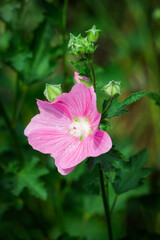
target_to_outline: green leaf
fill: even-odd
[[[84,61],[86,60],[82,59],[75,62],[71,61],[70,62],[78,71],[80,75],[80,76],[84,76],[89,77],[90,75],[90,73],[88,69],[84,66],[79,64],[79,62],[86,62]]]
[[[156,104],[156,105],[160,106],[160,89],[158,93],[151,92],[147,94],[147,96],[154,100]]]
[[[151,173],[151,169],[149,168],[145,168],[142,166],[146,163],[147,163],[148,158],[148,154],[146,149],[145,149],[140,152],[133,156],[132,156],[128,162],[122,161],[117,161],[113,162],[113,164],[116,170],[116,177],[114,183],[113,181],[113,186],[116,193],[119,194],[126,192],[126,191],[134,189],[138,187],[142,184],[142,180],[146,177]]]
[[[128,111],[124,109],[131,104],[137,101],[141,98],[147,94],[147,92],[137,92],[132,94],[124,100],[122,101],[118,101],[118,98],[114,98],[111,105],[105,114],[102,114],[102,118],[112,118],[112,117],[127,113]],[[108,100],[105,100],[103,106],[103,111],[104,113],[106,106],[107,108]]]
[[[37,158],[32,158],[32,160],[25,161],[25,163],[23,167],[14,178],[13,180],[14,186],[12,192],[14,194],[18,196],[23,190],[24,188],[28,188],[30,190],[31,194],[41,199],[45,200],[47,197],[46,189],[44,188],[44,184],[40,179],[40,177],[45,175],[49,172],[48,171],[45,167],[36,166],[39,161],[39,159]]]
[[[55,70],[58,64],[57,57],[61,54],[60,51],[61,47],[57,48],[57,47],[54,48],[50,46],[50,44],[52,33],[52,26],[48,23],[44,23],[42,27],[39,30],[37,34],[36,39],[37,44],[36,47],[33,52],[33,57],[31,60],[29,68],[28,67],[24,73],[25,77],[27,83],[34,81],[35,80],[40,80],[45,78],[52,74]]]
[[[19,2],[13,0],[12,2],[11,0],[9,1],[4,0],[1,2],[0,11],[0,17],[7,22],[9,22],[13,20],[15,16],[15,14],[18,8],[19,9],[20,7],[20,3],[17,3]]]
[[[32,53],[28,51],[23,51],[18,53],[17,53],[12,57],[9,59],[11,62],[11,63],[15,70],[19,71],[19,72],[23,71],[26,67],[26,63],[28,63],[28,59],[32,58]]]
[[[89,170],[89,171],[93,171],[94,168],[96,164],[100,164],[100,168],[107,176],[111,182],[113,182],[115,178],[116,174],[115,173],[115,169],[113,163],[117,161],[125,161],[127,160],[123,154],[119,151],[113,148],[107,153],[94,158],[89,157],[86,163]]]

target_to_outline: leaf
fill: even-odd
[[[100,164],[100,169],[104,172],[105,172],[110,181],[113,182],[115,178],[115,169],[113,163],[116,161],[125,161],[127,160],[123,154],[119,151],[113,148],[107,153],[94,158],[88,158],[88,159],[86,163],[89,170],[89,171],[93,171],[94,168],[96,164]]]
[[[30,190],[31,194],[41,199],[45,200],[47,197],[46,188],[45,190],[43,182],[40,179],[40,177],[45,175],[49,172],[48,171],[45,167],[36,166],[39,161],[39,159],[37,158],[32,158],[32,160],[25,161],[24,167],[22,168],[14,178],[13,180],[14,186],[12,192],[14,194],[17,196],[22,192],[24,188],[28,188]]]
[[[151,173],[151,169],[149,168],[143,168],[143,166],[146,162],[147,163],[148,158],[148,154],[146,149],[145,149],[140,152],[133,156],[132,156],[128,162],[122,161],[114,161],[113,164],[116,170],[116,177],[114,182],[113,183],[113,187],[116,193],[119,194],[126,192],[126,191],[134,189],[138,187],[142,184],[142,180],[146,177]]]
[[[12,0],[8,1],[4,0],[1,2],[0,11],[0,18],[1,16],[3,20],[4,19],[7,22],[9,22],[13,20],[15,16],[15,14],[18,8],[19,10],[20,6],[20,2],[19,4],[18,2],[13,0],[11,1]]]
[[[21,9],[21,13],[19,17],[18,27],[24,31],[28,31],[29,32],[33,31],[39,26],[42,21],[43,23],[44,17],[44,8],[36,1],[28,1],[26,4],[25,3]]]
[[[58,47],[54,48],[50,46],[50,43],[52,35],[52,26],[48,23],[44,23],[41,27],[37,33],[37,35],[35,40],[36,44],[36,47],[33,52],[33,57],[31,60],[29,68],[26,69],[24,73],[26,82],[31,82],[35,80],[40,80],[45,78],[52,74],[55,70],[58,64],[57,57],[59,57],[61,47],[57,48]]]
[[[101,122],[100,121],[99,129],[103,130],[107,132],[109,128],[110,130],[112,128],[112,124],[108,121],[105,119],[107,118],[103,118]]]
[[[86,60],[82,59],[75,62],[71,61],[70,62],[78,71],[80,75],[80,76],[84,76],[89,77],[90,76],[90,72],[89,69],[88,69],[84,66],[79,64],[79,62],[86,62],[84,61]]]
[[[12,57],[8,60],[10,60],[12,65],[15,69],[16,70],[20,72],[24,70],[26,67],[26,62],[28,62],[28,59],[32,58],[32,53],[28,51],[22,51],[18,53],[17,53]]]
[[[160,89],[158,93],[151,92],[147,94],[147,96],[154,100],[156,104],[156,105],[160,106]]]
[[[100,194],[100,188],[99,173],[97,168],[94,168],[94,169],[91,174],[86,173],[86,174],[83,175],[83,191],[87,193],[85,194],[98,195]],[[81,181],[82,183],[82,180]]]
[[[128,112],[125,108],[131,104],[135,102],[144,96],[147,95],[147,92],[137,92],[132,94],[124,100],[122,101],[118,101],[118,98],[114,98],[111,105],[105,114],[102,113],[102,118],[112,118],[112,117],[127,113]],[[103,111],[104,113],[106,106],[107,108],[108,100],[105,100],[103,106]]]

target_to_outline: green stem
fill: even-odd
[[[112,98],[110,98],[109,102],[105,110],[103,111],[102,116],[103,117],[106,113],[111,105],[113,100],[113,96]]]
[[[63,70],[64,80],[65,80],[67,75],[66,60],[66,18],[67,14],[68,0],[64,0],[64,2],[62,14],[62,33],[63,49]]]
[[[93,66],[93,57],[90,59],[88,59],[91,69],[92,75],[92,82],[94,87],[95,93],[96,91],[96,83],[95,74]]]
[[[85,61],[84,64],[86,68],[87,72],[88,70],[89,77],[92,83],[92,77],[90,73],[90,71]]]
[[[109,240],[113,240],[112,231],[111,225],[111,221],[109,207],[109,200],[108,185],[108,180],[107,183],[106,187],[107,193],[107,198],[106,195],[105,190],[104,179],[102,170],[100,168],[100,164],[99,166],[99,172],[101,187],[102,196],[104,208],[105,212],[106,220],[108,228],[108,232]]]
[[[117,193],[116,195],[113,202],[110,212],[110,216],[111,215],[113,211],[118,198],[118,197]]]
[[[0,100],[0,111],[4,119],[4,121],[5,121],[9,131],[10,131],[11,136],[13,140],[13,142],[15,146],[15,151],[17,155],[17,156],[21,163],[22,158],[22,155],[20,146],[18,138],[16,133],[9,118],[8,117],[8,116],[4,108],[2,103],[1,102]]]
[[[103,172],[100,168],[100,164],[98,165],[99,167],[99,173],[101,188],[103,202],[105,213],[107,226],[108,228],[108,234],[109,240],[113,240],[112,231],[111,222],[109,206],[109,197],[108,186],[108,182],[107,180],[106,186],[107,194],[107,198],[106,195],[104,181]],[[95,91],[96,93],[96,83],[95,74],[93,66],[93,56],[92,59],[88,59],[89,61],[92,73],[93,85]],[[112,102],[111,100],[110,102],[108,105],[109,105],[107,109],[108,109]]]

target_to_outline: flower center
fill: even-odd
[[[92,133],[92,131],[90,127],[89,120],[88,122],[88,117],[84,118],[80,118],[80,119],[74,117],[74,121],[70,124],[69,128],[69,130],[70,128],[69,133],[76,137],[80,138],[80,141],[84,138],[88,136],[89,133]]]

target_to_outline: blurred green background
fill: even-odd
[[[101,31],[97,49],[94,56],[97,85],[98,107],[100,112],[104,97],[100,89],[111,80],[121,81],[122,94],[119,99],[122,100],[133,92],[146,90],[144,91],[153,92],[152,98],[145,97],[129,107],[130,113],[116,118],[111,121],[112,125],[108,131],[112,138],[113,142],[127,157],[142,149],[147,147],[149,152],[149,167],[153,167],[153,172],[140,188],[125,193],[119,196],[112,217],[112,224],[114,239],[145,239],[149,240],[160,239],[160,124],[160,97],[159,93],[160,85],[160,5],[158,0],[124,0],[120,1],[102,0],[61,1],[55,0],[0,0],[0,7],[0,130],[0,239],[45,240],[49,239],[58,240],[81,239],[92,240],[107,239],[107,232],[101,196],[99,194],[99,179],[88,172],[84,161],[69,176],[61,176],[54,165],[54,160],[47,155],[43,155],[30,147],[24,134],[24,129],[34,115],[38,113],[36,99],[45,100],[43,93],[46,83],[57,84],[61,83],[64,91],[69,91],[73,85],[74,68],[69,61],[75,59],[67,52],[67,44],[70,32],[76,35],[80,33],[85,37],[85,32],[95,24]],[[110,203],[112,203],[115,194],[110,183],[109,187],[110,195]]]

